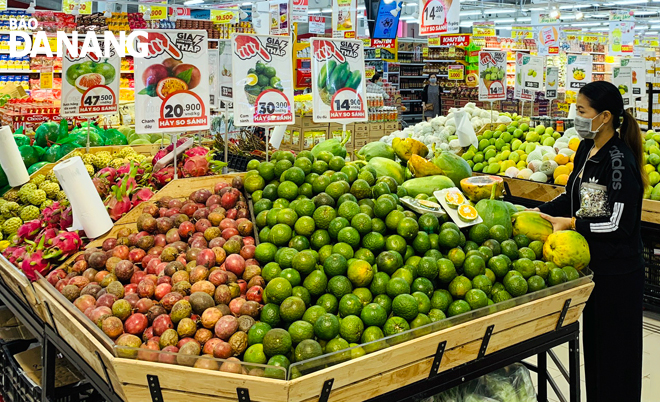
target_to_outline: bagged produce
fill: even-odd
[[[358,158],[368,161],[375,157],[381,157],[390,159],[394,160],[395,155],[392,147],[382,142],[371,142],[362,147],[357,153]]]
[[[115,129],[109,129],[104,131],[102,135],[104,139],[104,145],[128,145],[127,139],[122,133]],[[148,141],[145,143],[150,144]]]
[[[39,160],[37,153],[35,149],[29,145],[23,145],[19,147],[19,151],[22,159],[26,167],[27,168],[34,164],[38,162]]]
[[[14,136],[14,140],[19,148],[22,146],[29,146],[30,144],[30,139],[28,136],[21,134],[16,134],[15,132]]]
[[[418,155],[412,155],[407,164],[407,168],[411,173],[411,175],[417,178],[429,176],[434,175],[442,175],[443,173],[441,169],[433,163],[422,157]]]
[[[421,142],[413,138],[409,138],[403,139],[397,137],[393,139],[392,144],[394,151],[399,158],[404,161],[408,161],[413,154],[421,155],[419,156],[424,157],[429,153],[428,147]]]
[[[522,212],[518,212],[512,215],[513,225],[513,235],[524,234],[531,240],[540,240],[545,242],[549,235],[551,235],[553,231],[553,227],[551,223],[542,217],[539,212],[533,211],[524,211]]]
[[[27,169],[30,175],[34,173],[40,169],[48,163],[47,161],[41,161],[43,162],[39,162],[32,165]]]
[[[434,156],[433,163],[441,169],[443,174],[448,177],[454,182],[455,186],[460,187],[460,183],[462,179],[470,177],[472,175],[472,171],[466,160],[457,155],[448,151],[442,151]]]
[[[441,190],[447,188],[454,187],[453,181],[447,177],[442,175],[435,175],[421,178],[417,178],[406,181],[402,186],[410,196],[414,197],[420,194],[425,194],[432,197],[434,191]]]
[[[388,176],[394,178],[400,186],[404,181],[404,168],[400,164],[396,162],[391,159],[380,157],[373,157],[367,164],[375,169],[378,177],[384,176]]]
[[[56,162],[59,158],[59,153],[60,145],[58,144],[54,144],[47,149],[43,157],[43,160],[47,162],[52,163]]]
[[[50,121],[41,124],[35,131],[35,144],[42,147],[46,147],[52,145],[57,141],[59,133],[60,126],[56,122]]]

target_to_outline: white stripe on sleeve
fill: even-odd
[[[590,228],[592,232],[597,233],[607,233],[616,231],[618,229],[621,218],[623,211],[624,204],[617,201],[614,205],[612,214],[609,222],[598,223],[594,223],[590,224]]]

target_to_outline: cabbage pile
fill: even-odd
[[[425,144],[430,150],[435,146],[436,151],[446,151],[459,152],[461,148],[455,135],[456,131],[456,122],[454,118],[455,112],[461,110],[466,112],[470,118],[473,128],[476,132],[491,121],[491,111],[482,109],[478,107],[472,101],[462,108],[450,108],[447,116],[438,116],[429,121],[424,121],[403,130],[396,131],[387,136],[382,137],[380,141],[391,145],[394,138],[413,138]],[[492,115],[493,123],[502,123],[507,124],[512,121],[510,117],[503,115],[496,111],[492,111]],[[432,159],[433,153],[432,151],[427,157]]]

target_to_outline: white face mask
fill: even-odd
[[[579,136],[583,139],[592,139],[596,136],[600,129],[604,125],[604,121],[596,130],[592,130],[592,124],[594,119],[599,116],[602,112],[592,118],[587,118],[577,115],[575,116],[574,121],[574,126]]]

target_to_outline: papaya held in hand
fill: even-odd
[[[425,158],[429,151],[428,147],[421,142],[412,138],[407,138],[403,140],[397,137],[393,139],[392,146],[397,156],[402,160],[407,162],[413,154],[419,155]]]

